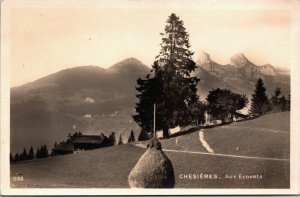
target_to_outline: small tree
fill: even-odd
[[[22,157],[21,155],[22,160],[27,160],[28,158],[27,152],[25,147],[23,150]]]
[[[110,134],[108,139],[109,143],[109,146],[114,146],[116,143],[115,132],[111,132],[111,134]]]
[[[16,153],[14,158],[14,162],[15,160],[16,162],[20,161],[20,157],[18,153]]]
[[[266,93],[266,88],[264,87],[264,83],[262,79],[260,78],[259,78],[255,87],[254,93],[252,94],[251,105],[251,114],[257,115],[261,115],[266,113],[266,112],[270,111],[270,103],[268,97]]]
[[[135,138],[133,130],[132,129],[128,139],[128,143],[136,141],[135,140]]]
[[[43,146],[43,157],[49,157],[49,152],[47,147],[46,144]]]
[[[286,111],[287,109],[287,100],[284,95],[279,99],[280,107],[281,111]]]
[[[32,146],[31,145],[28,155],[28,159],[31,160],[34,158],[34,151]]]
[[[44,158],[45,156],[45,152],[44,147],[45,146],[41,145],[40,150],[40,158]]]
[[[281,90],[278,86],[275,91],[273,96],[272,96],[270,100],[271,100],[271,106],[273,111],[281,111],[281,105],[280,101],[281,97],[280,99],[281,94]]]
[[[119,136],[119,139],[117,144],[120,145],[124,144],[122,138],[121,133]]]
[[[281,97],[281,92],[280,88],[277,87],[275,91],[273,96],[271,98],[271,102],[272,110],[276,112],[280,111],[284,111],[289,110],[289,103],[288,98],[287,100],[283,94]]]
[[[149,139],[149,136],[147,132],[145,132],[147,131],[142,128],[140,132],[138,137],[138,141],[145,141]]]

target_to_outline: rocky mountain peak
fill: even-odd
[[[211,62],[210,55],[205,52],[201,50],[198,56],[197,63],[203,66],[204,65],[206,65],[210,63]]]
[[[231,60],[231,64],[236,66],[239,67],[243,67],[249,62],[247,58],[245,57],[244,53],[239,53],[237,54],[233,56],[232,56],[230,60]]]

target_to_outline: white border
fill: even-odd
[[[286,9],[290,10],[292,14],[291,53],[291,96],[292,100],[291,105],[291,153],[290,161],[291,165],[290,174],[291,189],[66,189],[62,188],[52,189],[14,189],[9,187],[9,174],[10,170],[8,157],[10,141],[9,134],[9,121],[10,114],[9,110],[10,92],[10,71],[9,67],[10,63],[9,57],[10,51],[9,46],[9,10],[10,6],[26,6],[34,1],[36,6],[41,6],[34,0],[23,1],[7,0],[1,2],[1,95],[0,112],[1,122],[1,133],[0,137],[1,143],[1,194],[8,195],[40,195],[44,194],[51,195],[68,195],[72,194],[81,195],[97,195],[101,194],[110,195],[194,195],[213,195],[220,194],[224,195],[243,194],[299,194],[299,166],[300,160],[299,156],[300,144],[299,134],[300,128],[300,112],[299,114],[300,105],[299,89],[300,79],[300,1],[296,0],[291,0],[287,3],[281,0],[266,0],[262,1],[254,0],[218,0],[190,0],[183,3],[179,0],[172,0],[158,1],[162,3],[169,5],[174,8],[183,8],[186,6],[192,6],[204,9]],[[95,3],[95,0],[78,1],[74,0],[69,1],[65,0],[60,1],[56,0],[52,1],[46,1],[48,7],[53,7],[64,4],[67,6],[89,6]],[[110,0],[101,1],[102,5],[110,7],[121,7],[127,9],[135,7],[139,8],[140,4],[134,1]],[[153,3],[153,0],[143,0],[149,3],[150,8],[156,9],[158,2]]]

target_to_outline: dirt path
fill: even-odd
[[[200,142],[205,149],[210,153],[214,153],[214,151],[210,146],[206,140],[205,141],[203,129],[202,128],[199,132],[199,138]]]

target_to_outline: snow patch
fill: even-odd
[[[178,126],[170,129],[169,128],[170,134],[173,134],[178,132],[182,129]]]
[[[94,99],[90,97],[86,97],[85,100],[86,103],[94,103],[96,101]]]

